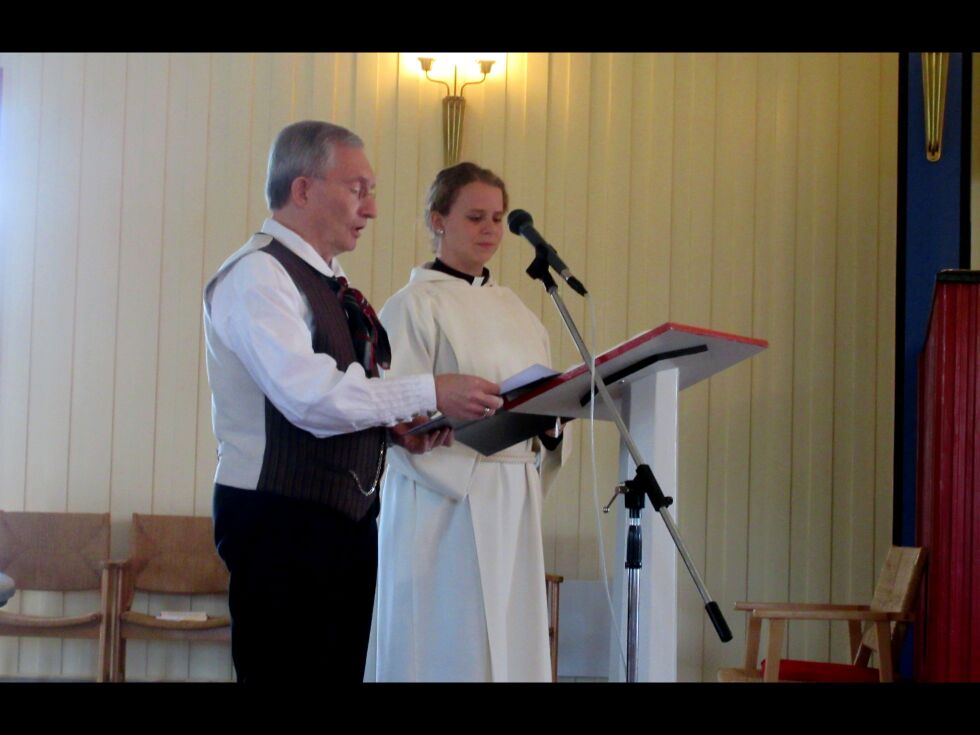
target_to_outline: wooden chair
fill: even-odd
[[[78,513],[15,512],[0,511],[0,568],[13,579],[18,590],[29,590],[63,592],[101,590],[102,598],[100,609],[76,615],[42,616],[0,611],[0,636],[11,636],[98,639],[98,665],[96,679],[104,682],[109,676],[109,637],[105,610],[108,591],[103,582],[100,568],[110,552],[110,514]]]
[[[552,675],[552,682],[558,682],[558,669],[557,665],[558,657],[559,604],[560,585],[565,580],[559,575],[546,573],[547,604],[549,613],[549,629],[548,627]]]
[[[170,516],[133,514],[130,541],[130,559],[106,564],[107,585],[112,591],[109,598],[115,603],[112,618],[111,681],[125,681],[126,640],[230,641],[230,617],[208,615],[204,620],[165,620],[158,616],[132,611],[136,591],[154,593],[192,595],[207,594],[228,594],[229,574],[214,546],[212,520],[208,517]]]
[[[734,608],[748,612],[745,661],[742,668],[727,668],[719,670],[718,679],[723,682],[796,681],[850,682],[891,682],[895,680],[897,659],[908,623],[913,620],[912,610],[925,564],[925,549],[910,547],[892,547],[887,556],[870,605],[847,605],[792,603],[760,603],[738,602]],[[800,661],[781,658],[786,626],[789,620],[842,620],[848,623],[852,664],[840,664]],[[757,667],[762,620],[769,620],[769,637],[765,661]],[[872,652],[878,654],[878,670],[869,666]]]

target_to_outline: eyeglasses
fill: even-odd
[[[339,182],[347,187],[350,192],[356,196],[359,201],[362,201],[368,198],[376,198],[376,187],[373,185],[368,185],[365,181],[352,182]]]
[[[376,188],[374,184],[369,184],[367,180],[361,179],[357,179],[349,181],[336,180],[318,176],[311,177],[312,178],[328,183],[333,183],[345,188],[360,201],[364,201],[368,198],[376,198]]]

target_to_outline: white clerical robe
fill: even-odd
[[[487,458],[461,443],[417,456],[393,446],[383,487],[379,540],[379,569],[374,631],[367,671],[381,681],[547,681],[551,679],[541,525],[542,485],[537,460],[538,441],[531,440]],[[491,283],[481,286],[428,268],[415,268],[408,284],[387,302],[380,315],[391,339],[393,359],[389,375],[400,376],[423,372],[475,374],[497,382],[535,363],[550,364],[548,333],[538,319],[511,290]],[[542,470],[557,469],[563,452],[555,450],[544,461]]]

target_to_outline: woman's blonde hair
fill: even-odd
[[[492,171],[481,167],[471,162],[462,162],[440,171],[430,187],[426,200],[424,215],[425,224],[436,237],[440,234],[435,232],[432,225],[432,212],[445,216],[448,215],[462,188],[471,183],[478,181],[498,188],[502,191],[504,212],[508,210],[508,194],[504,181]],[[436,244],[434,236],[433,249],[435,250]]]

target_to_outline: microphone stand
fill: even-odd
[[[673,501],[664,495],[650,467],[645,461],[607,390],[604,380],[599,379],[594,386],[611,414],[618,430],[636,466],[636,475],[616,488],[616,494],[622,494],[629,514],[626,547],[627,591],[627,682],[635,682],[637,671],[636,652],[639,626],[637,613],[642,552],[641,510],[645,505],[645,498],[649,497],[653,509],[659,513],[704,602],[706,611],[721,641],[726,643],[732,639],[732,634],[716,602],[712,600],[697,569],[692,560],[667,509]],[[592,365],[592,357],[563,301],[558,293],[557,286],[549,271],[547,251],[543,246],[535,245],[536,256],[526,271],[532,279],[542,281],[586,364]]]

